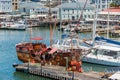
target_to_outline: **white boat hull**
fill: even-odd
[[[114,66],[120,66],[120,62],[114,62],[103,60],[102,60],[95,58],[86,57],[82,58],[83,63],[84,62],[87,62],[97,64],[103,65]]]

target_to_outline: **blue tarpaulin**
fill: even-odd
[[[97,37],[96,36],[95,41],[102,41],[113,44],[120,45],[120,42],[113,40],[102,37]]]

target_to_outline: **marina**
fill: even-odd
[[[10,31],[1,30],[0,33],[1,36],[0,37],[1,38],[0,43],[0,47],[1,45],[0,51],[2,51],[1,54],[0,58],[1,60],[0,62],[1,64],[0,72],[1,70],[0,77],[3,80],[7,80],[5,79],[10,80],[8,79],[13,80],[11,79],[20,80],[18,79],[25,80],[29,80],[27,79],[31,80],[35,79],[36,80],[42,80],[40,79],[50,80],[49,78],[45,78],[38,76],[31,75],[17,72],[15,70],[12,66],[13,63],[22,64],[22,62],[18,60],[16,53],[15,46],[18,43],[22,41],[29,41],[29,30],[23,31],[12,31],[8,30]],[[49,38],[50,36],[48,35],[49,31],[49,28],[47,27],[39,27],[31,29],[33,30],[33,34],[35,34],[32,36],[39,36],[44,37],[43,43],[44,41],[48,46],[49,44]],[[92,71],[96,71],[101,72],[101,71],[103,72],[107,67],[108,69],[108,66],[98,65],[94,64],[86,63],[83,62],[82,67],[85,72],[91,70],[92,67]],[[58,29],[56,29],[53,35],[54,35],[54,39],[59,38],[59,32],[56,30]],[[88,37],[89,39],[91,36],[91,34],[87,34],[88,33],[84,34],[81,34],[80,38]],[[6,75],[6,78],[5,78],[1,75]],[[43,35],[44,34],[46,35]],[[22,36],[24,37],[21,37]],[[8,60],[9,59],[11,60]]]
[[[119,20],[120,16],[120,7],[119,0],[83,0],[85,1],[79,0],[35,0],[37,1],[31,0],[1,0],[0,3],[1,8],[0,9],[0,55],[1,53],[0,60],[0,80],[119,80],[120,66],[120,43],[119,39],[120,35],[120,24]]]

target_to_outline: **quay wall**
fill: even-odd
[[[16,71],[20,71],[26,73],[34,75],[46,77],[50,78],[54,80],[99,80],[100,75],[99,77],[98,75],[100,74],[96,73],[91,73],[93,72],[89,73],[82,73],[71,71],[66,71],[66,67],[52,65],[48,65],[42,66],[41,65],[36,63],[34,64],[22,63],[24,64],[20,64],[15,67]]]

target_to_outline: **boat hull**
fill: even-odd
[[[17,28],[0,28],[0,30],[16,30],[25,31],[26,29],[25,28],[21,29]]]
[[[120,64],[119,62],[114,62],[103,60],[97,59],[95,58],[85,57],[81,59],[83,60],[81,61],[85,62],[97,64],[109,66],[118,66],[119,68]]]
[[[60,66],[66,66],[66,58],[65,57],[68,57],[69,59],[71,59],[70,55],[69,55],[70,53],[64,53],[62,56],[60,53],[55,54],[55,56],[53,54],[49,60],[45,60],[46,63],[51,63],[52,65],[60,65]],[[25,62],[33,62],[34,61],[35,63],[40,63],[41,61],[44,61],[40,59],[41,56],[40,57],[34,57],[30,55],[30,53],[22,53],[22,52],[17,52],[17,56],[19,60],[25,63]],[[54,58],[52,58],[54,56]],[[47,59],[47,58],[46,59]],[[69,62],[68,62],[69,63]],[[68,65],[69,65],[69,64]]]
[[[28,54],[30,53],[25,53],[17,52],[18,59],[23,62],[30,62],[28,61],[32,62],[33,60],[33,58]]]

